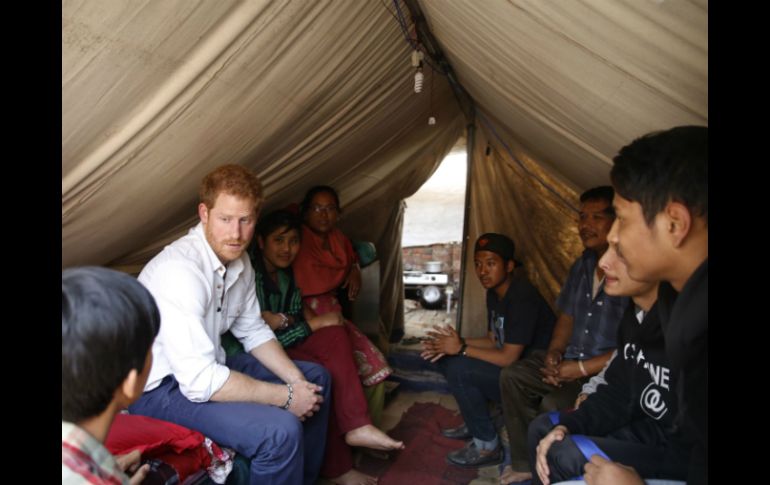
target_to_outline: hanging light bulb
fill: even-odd
[[[424,78],[422,71],[422,66],[423,54],[420,50],[416,49],[411,53],[411,62],[412,66],[416,68],[414,79],[414,89],[415,93],[419,93],[422,91],[422,87]]]
[[[431,72],[429,90],[430,88],[429,99],[429,113],[433,113],[433,98],[434,90],[433,88],[435,76],[435,72]],[[428,126],[434,126],[436,123],[436,118],[433,116],[429,116],[428,121]]]
[[[417,68],[414,78],[414,89],[415,93],[420,93],[422,90],[424,76],[421,68]]]

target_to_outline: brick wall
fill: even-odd
[[[425,271],[425,264],[429,261],[440,261],[442,264],[441,272],[448,274],[450,283],[457,290],[459,286],[461,258],[461,252],[462,246],[460,242],[436,244],[426,246],[417,246],[402,248],[402,254],[404,265],[404,270],[416,270]]]

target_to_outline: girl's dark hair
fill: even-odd
[[[301,220],[293,213],[284,209],[280,209],[271,212],[261,218],[257,224],[256,231],[258,235],[265,239],[272,233],[279,228],[286,227],[286,232],[292,229],[295,229],[301,237]]]

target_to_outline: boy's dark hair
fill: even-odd
[[[657,214],[661,212],[669,201],[675,201],[684,204],[694,217],[702,216],[708,225],[708,127],[700,126],[682,126],[663,131],[650,133],[639,138],[621,149],[616,157],[610,175],[613,184],[619,195],[626,199],[640,203],[647,224],[651,226]]]
[[[301,238],[301,220],[293,213],[284,209],[280,209],[271,212],[259,219],[256,230],[258,235],[265,239],[272,233],[278,229],[286,227],[285,233],[292,229],[296,230]]]
[[[580,195],[580,202],[583,203],[590,200],[600,200],[608,202],[608,206],[605,212],[612,217],[615,217],[615,212],[612,204],[614,196],[614,190],[612,186],[599,186],[587,190]]]
[[[62,420],[76,423],[101,414],[112,400],[113,395],[132,369],[142,373],[146,357],[160,326],[160,314],[154,299],[147,289],[134,278],[124,273],[99,267],[79,267],[62,271]]]
[[[307,191],[300,205],[301,215],[304,219],[304,217],[310,209],[310,205],[315,195],[319,193],[329,193],[334,197],[338,212],[341,213],[342,209],[339,201],[339,197],[336,191],[333,187],[324,185],[319,185],[311,188]]]

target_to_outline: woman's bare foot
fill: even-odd
[[[395,441],[382,431],[370,424],[367,424],[346,433],[345,438],[346,443],[350,446],[366,447],[381,450],[392,450],[403,449],[404,445],[402,441]]]
[[[511,465],[506,465],[500,477],[499,483],[502,485],[507,485],[512,483],[516,483],[532,479],[532,473],[528,472],[523,472],[513,471]]]
[[[331,482],[340,485],[376,485],[378,481],[377,477],[367,475],[353,468],[352,467],[349,471],[335,478],[330,479]]]

